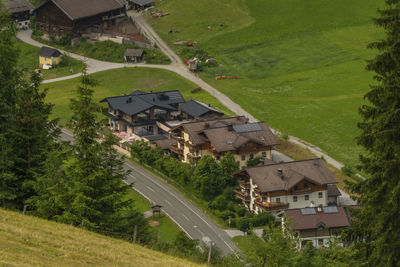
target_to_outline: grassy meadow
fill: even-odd
[[[135,90],[140,90],[148,92],[153,91],[179,90],[186,100],[192,98],[203,102],[208,103],[222,111],[226,114],[233,114],[226,108],[220,102],[205,91],[195,93],[191,93],[191,90],[197,88],[197,86],[176,74],[172,72],[160,69],[138,68],[123,68],[95,73],[91,75],[99,84],[94,89],[94,100],[99,101],[110,96],[114,96],[132,93]],[[47,101],[54,104],[53,117],[60,118],[60,122],[63,126],[72,116],[70,109],[70,99],[76,97],[76,89],[80,82],[80,78],[77,78],[68,80],[52,83],[42,85],[43,88],[48,88]]]
[[[18,65],[29,73],[36,69],[40,69],[39,66],[39,60],[38,53],[40,48],[21,42],[16,42],[16,46],[20,52],[19,58]],[[56,65],[53,69],[45,70],[41,69],[43,80],[50,79],[59,77],[71,75],[70,70],[71,66],[74,72],[74,73],[81,72],[83,68],[83,64],[81,61],[68,57],[64,56],[64,62],[61,62],[60,65]]]
[[[190,1],[165,0],[157,2],[157,8],[171,14],[157,19],[147,18],[159,34],[183,57],[188,54],[188,49],[200,49],[217,59],[218,66],[205,68],[199,75],[206,81],[224,93],[257,118],[287,134],[296,136],[320,147],[338,160],[351,165],[356,165],[361,149],[356,146],[355,138],[358,134],[357,123],[360,119],[357,108],[364,103],[363,97],[372,82],[372,74],[365,71],[366,60],[374,57],[374,52],[366,49],[367,44],[382,37],[383,33],[371,22],[378,8],[382,5],[382,1],[374,0],[331,1],[325,0],[312,0],[308,1],[292,0],[275,1],[269,0],[242,1],[238,0],[217,0]],[[197,42],[199,47],[191,48],[173,45],[176,40]],[[242,79],[232,80],[215,80],[215,75],[239,75]],[[173,29],[173,34],[168,34],[168,29]]]
[[[0,266],[200,266],[196,264],[183,259],[176,258],[171,256],[120,240],[111,238],[71,226],[44,220],[38,218],[0,209]]]

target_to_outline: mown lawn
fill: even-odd
[[[27,44],[23,42],[16,42],[16,47],[19,49],[20,53],[19,57],[18,66],[24,69],[29,73],[36,69],[40,69],[39,66],[39,61],[38,52],[40,48]],[[63,61],[57,66],[49,70],[45,70],[41,69],[42,74],[43,74],[42,78],[46,80],[47,79],[51,79],[59,77],[71,75],[70,70],[71,67],[74,73],[81,72],[84,66],[82,62],[69,57],[64,56]]]
[[[226,114],[233,114],[217,100],[209,94],[203,91],[191,94],[191,90],[196,88],[197,86],[176,74],[172,72],[158,69],[140,68],[124,68],[100,72],[90,75],[99,83],[94,89],[94,100],[99,101],[106,97],[127,94],[139,89],[148,92],[152,91],[179,90],[186,100],[192,98],[209,104],[221,110]],[[80,82],[80,78],[73,79],[52,83],[42,85],[43,88],[48,88],[47,102],[55,104],[52,117],[60,118],[60,122],[63,126],[72,116],[70,109],[70,99],[76,97],[76,88]]]
[[[292,0],[275,1],[267,0],[242,1],[236,0],[204,0],[199,2],[170,0],[157,1],[157,7],[170,15],[157,19],[148,18],[156,31],[179,53],[194,48],[185,48],[171,44],[174,40],[197,41],[199,49],[204,50],[218,61],[219,66],[206,68],[199,76],[227,95],[258,119],[263,121],[287,134],[296,136],[320,147],[332,156],[346,164],[356,165],[361,149],[356,145],[355,138],[358,134],[357,123],[360,119],[357,108],[364,103],[363,97],[372,82],[372,74],[365,71],[366,60],[374,56],[374,52],[366,49],[367,44],[383,36],[382,32],[372,24],[372,20],[378,7],[382,6],[382,1],[374,0],[333,1],[325,0],[312,0],[308,1]],[[215,80],[215,75],[241,75],[241,80]],[[168,34],[168,29],[173,29],[174,33]]]

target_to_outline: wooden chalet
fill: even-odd
[[[35,9],[34,13],[36,16],[37,25],[40,30],[49,35],[60,36],[64,34],[69,34],[74,36],[78,36],[91,28],[100,30],[113,24],[116,18],[126,16],[126,8],[122,1],[118,0],[49,0],[44,3]]]

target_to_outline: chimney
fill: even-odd
[[[321,205],[317,207],[317,212],[320,213],[322,212],[322,208]]]
[[[283,177],[283,170],[282,169],[278,169],[278,174],[282,179]]]
[[[155,98],[153,98],[153,102],[155,102]]]
[[[132,97],[130,95],[129,99],[129,103],[132,103]]]

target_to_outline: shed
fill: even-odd
[[[125,62],[136,62],[134,63],[142,62],[143,60],[143,58],[146,53],[143,49],[126,49],[125,53],[124,51],[124,56]]]
[[[58,64],[61,60],[61,55],[62,55],[60,51],[54,48],[44,46],[42,47],[41,47],[38,53],[39,59],[39,63],[40,67],[48,66],[52,66]]]
[[[153,4],[153,0],[134,0],[132,1],[133,3],[132,8],[136,10],[143,10],[147,8],[152,6]]]

